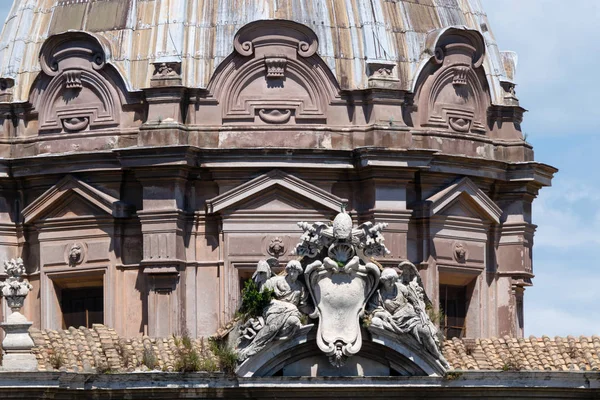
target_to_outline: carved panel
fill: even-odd
[[[209,91],[222,105],[223,123],[232,123],[241,122],[271,124],[326,123],[327,107],[333,98],[338,96],[338,86],[330,70],[316,54],[318,43],[315,33],[306,26],[289,21],[256,21],[245,26],[239,30],[234,39],[235,53],[223,62],[209,85]],[[209,103],[214,100],[206,99]]]
[[[421,75],[418,85],[418,120],[421,127],[426,127],[446,129],[459,133],[485,133],[487,111],[490,101],[484,75],[481,69],[485,47],[480,34],[474,31],[452,29],[430,34],[435,36],[435,49],[428,65]]]

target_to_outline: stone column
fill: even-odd
[[[8,371],[36,371],[38,367],[36,357],[32,354],[32,350],[34,343],[29,333],[29,329],[33,322],[27,320],[20,312],[26,296],[32,288],[28,281],[21,277],[25,270],[21,257],[9,261],[5,261],[5,269],[8,277],[5,281],[0,283],[0,290],[12,312],[8,317],[6,322],[0,323],[0,327],[5,330],[5,337],[2,343],[3,351],[3,357],[1,370]]]

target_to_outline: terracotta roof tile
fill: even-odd
[[[528,370],[535,371],[539,370],[556,371],[600,371],[600,337],[596,336],[588,337],[560,337],[550,338],[546,336],[539,338],[531,336],[527,338],[512,338],[508,337],[484,339],[453,339],[445,341],[443,352],[447,359],[454,369],[467,369],[488,370],[493,369],[516,370]]]
[[[129,338],[120,338],[114,330],[101,325],[95,325],[90,329],[84,328],[55,331],[30,329],[35,344],[34,353],[37,357],[40,370],[51,370],[56,369],[73,372],[113,371],[131,371],[143,369],[144,355],[145,350],[155,355],[158,369],[170,371],[174,369],[177,346],[173,337],[155,339],[147,337]],[[459,370],[501,370],[600,371],[600,337],[595,335],[591,337],[538,337],[518,338],[451,339],[444,342],[443,353],[453,368]],[[206,339],[193,339],[193,345],[205,356],[213,358]]]

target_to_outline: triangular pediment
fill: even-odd
[[[246,201],[239,202],[228,210],[234,212],[235,209],[242,209],[245,211],[249,211],[263,213],[296,213],[309,210],[324,209],[321,205],[307,198],[297,196],[294,192],[278,186],[275,186],[268,190],[260,193]]]
[[[272,210],[279,208],[283,211],[295,209],[302,209],[305,204],[317,204],[323,208],[338,212],[347,201],[303,180],[279,170],[273,170],[224,193],[212,199],[206,201],[208,213],[216,213],[233,207],[237,207],[241,204],[246,204],[244,208],[257,208],[266,207]],[[261,200],[262,195],[266,197]]]
[[[74,218],[92,216],[101,216],[106,215],[105,211],[89,202],[83,199],[75,193],[69,193],[60,203],[53,206],[53,210],[43,215],[40,219],[59,218]]]
[[[482,190],[469,179],[465,177],[427,199],[426,202],[429,204],[430,216],[439,215],[466,216],[467,217],[480,216],[495,223],[499,223],[502,211]]]
[[[25,223],[30,223],[41,219],[52,218],[72,218],[86,216],[114,215],[115,207],[119,200],[81,181],[70,175],[68,175],[44,193],[23,210],[23,214]]]

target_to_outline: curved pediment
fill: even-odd
[[[223,123],[232,123],[241,122],[274,125],[301,123],[326,123],[327,108],[333,98],[338,95],[339,89],[334,76],[321,58],[316,54],[318,43],[316,34],[306,26],[290,21],[275,20],[271,21],[255,21],[241,28],[234,39],[235,52],[220,65],[208,87],[208,91],[220,103]]]
[[[458,26],[446,28],[430,32],[427,39],[427,46],[425,52],[432,56],[423,67],[414,89],[418,105],[418,117],[416,121],[420,127],[448,130],[458,133],[472,133],[485,134],[487,130],[487,109],[491,103],[488,86],[482,66],[485,54],[485,44],[482,35],[477,31]]]
[[[34,107],[39,113],[39,133],[75,133],[117,127],[120,123],[122,103],[127,100],[123,90],[125,86],[119,73],[106,62],[110,57],[110,45],[93,35],[83,32],[65,32],[48,38],[40,50],[39,60],[42,72],[38,77],[31,93],[30,100]]]

